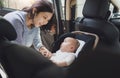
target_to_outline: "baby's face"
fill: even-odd
[[[68,37],[67,38],[66,37],[62,43],[61,42],[60,50],[63,52],[71,52],[74,47],[73,48],[74,44],[74,40],[76,39]]]

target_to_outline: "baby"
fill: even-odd
[[[61,42],[60,48],[57,52],[56,50],[56,53],[51,53],[51,55],[49,55],[49,58],[52,62],[61,67],[68,66],[75,60],[75,56],[76,57],[74,52],[76,51],[80,44],[77,39],[70,37],[66,37],[62,43]]]

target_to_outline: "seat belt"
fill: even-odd
[[[1,64],[0,62],[0,78],[8,78],[8,77],[2,65]]]

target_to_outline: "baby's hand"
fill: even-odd
[[[52,52],[46,51],[42,51],[42,55],[48,58],[50,58],[52,54],[50,53]]]

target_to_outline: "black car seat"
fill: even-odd
[[[110,20],[119,30],[119,37],[120,35],[120,20],[119,16],[117,17],[110,18]],[[120,42],[120,37],[119,40]]]
[[[76,20],[76,26],[78,29],[79,30],[87,32],[89,32],[97,34],[99,37],[100,38],[98,46],[100,44],[102,46],[112,47],[111,49],[115,48],[114,49],[118,48],[116,49],[120,48],[119,39],[119,30],[110,22],[109,22],[108,18],[110,14],[109,9],[109,0],[86,0],[83,10],[83,18],[78,20],[77,22]]]
[[[56,65],[46,58],[40,54],[40,53],[35,50],[31,48],[27,48],[27,47],[11,43],[10,40],[12,40],[16,39],[17,35],[16,36],[16,32],[10,23],[1,17],[0,18],[0,62],[5,70],[8,76],[8,78],[64,78],[64,73],[61,68],[57,67]]]
[[[72,31],[74,32],[69,32],[62,35],[54,42],[52,46],[53,46],[52,51],[52,52],[56,52],[60,47],[60,44],[63,42],[64,38],[68,37],[72,37],[76,39],[81,40],[85,42],[85,44],[83,48],[86,46],[87,48],[84,50],[94,50],[96,47],[99,40],[99,37],[95,34],[81,31]]]
[[[66,33],[62,35],[54,42],[52,52],[56,52],[60,47],[60,44],[63,42],[64,38],[68,37],[72,37],[76,39],[80,40],[80,47],[81,46],[83,47],[78,48],[76,52],[75,51],[76,59],[75,60],[70,66],[64,67],[63,68],[65,71],[67,75],[67,78],[77,78],[77,74],[75,77],[75,75],[74,73],[77,73],[79,73],[79,70],[75,70],[78,68],[76,67],[79,67],[81,63],[80,59],[85,56],[89,54],[89,52],[90,52],[94,51],[96,47],[98,42],[99,42],[99,38],[96,34],[80,31],[75,31],[67,33]],[[73,75],[71,72],[74,71],[74,72]],[[85,43],[81,42],[82,41],[86,42]]]

